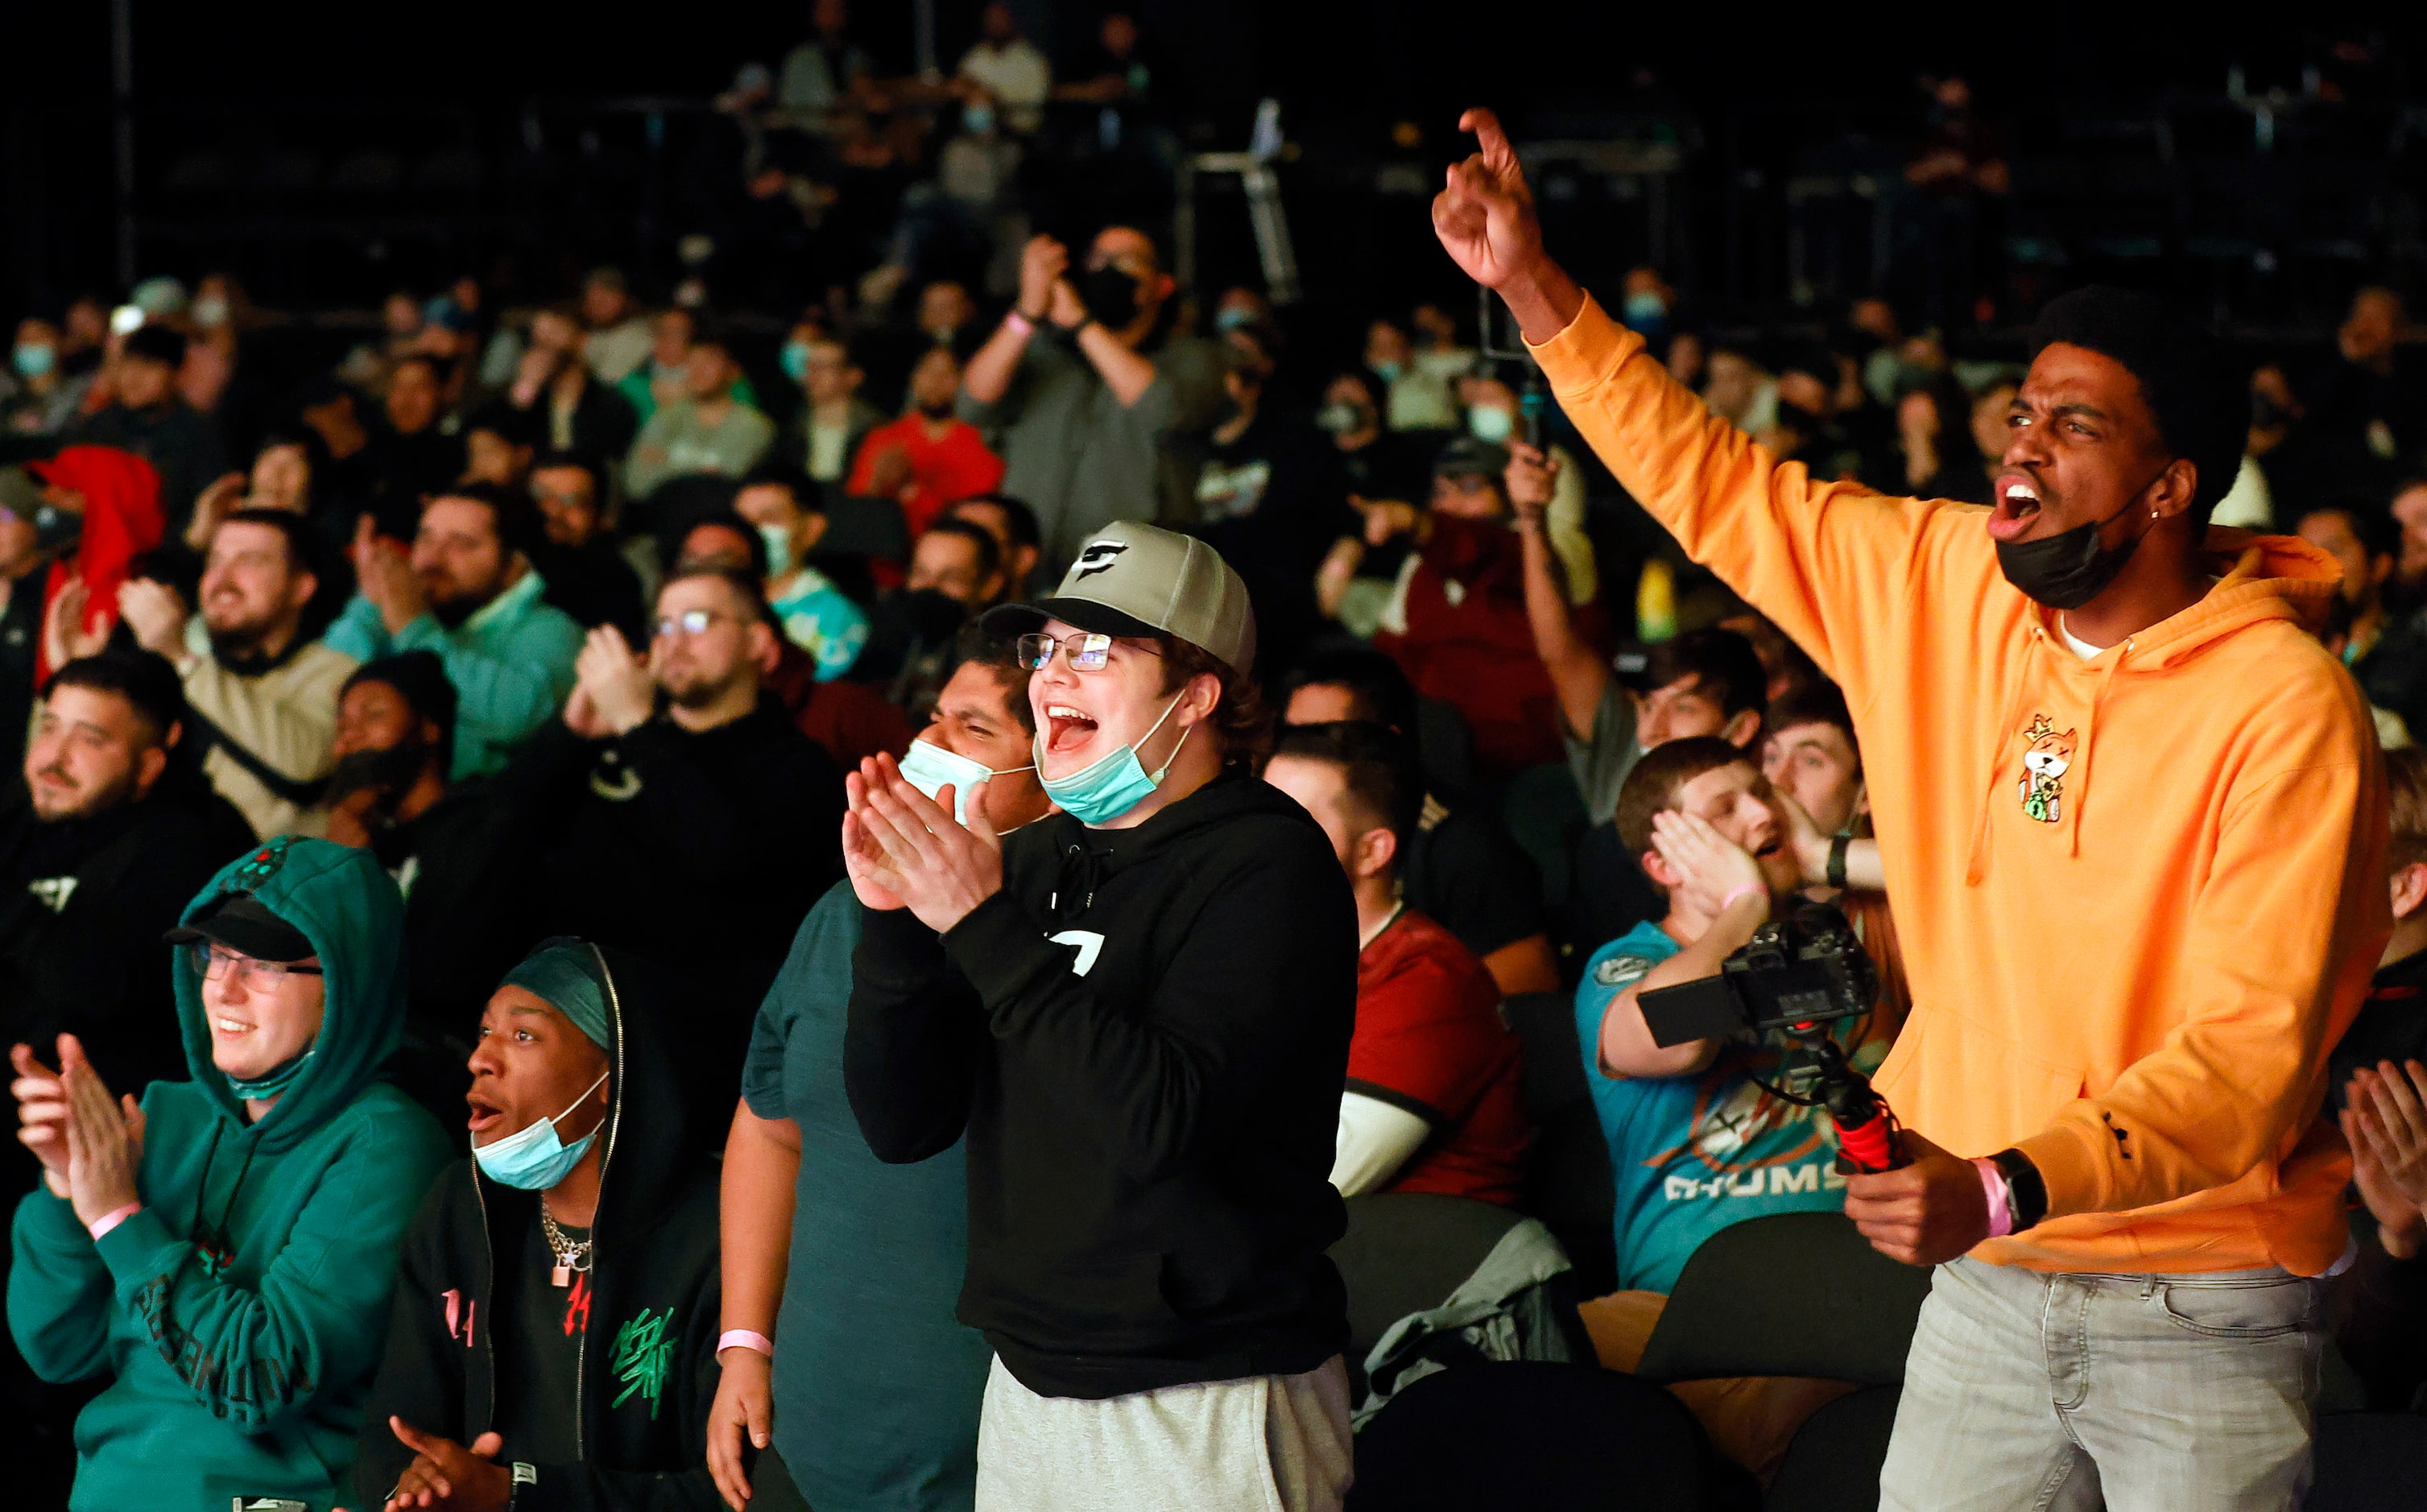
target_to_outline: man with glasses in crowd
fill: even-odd
[[[862,1134],[881,1161],[914,1162],[968,1140],[970,1256],[958,1315],[983,1332],[997,1356],[981,1414],[976,1496],[979,1505],[1337,1508],[1349,1477],[1344,1292],[1326,1250],[1346,1225],[1329,1173],[1356,1001],[1356,908],[1327,837],[1298,804],[1251,775],[1266,723],[1250,675],[1256,631],[1244,582],[1202,542],[1124,521],[1084,538],[1055,596],[988,615],[989,630],[1023,632],[1039,780],[1061,812],[1002,838],[972,789],[964,826],[954,788],[928,795],[889,757],[872,757],[850,779],[844,857],[864,912],[844,1044],[844,1078]]]
[[[710,568],[680,571],[659,591],[654,634],[645,656],[637,655],[611,626],[591,630],[577,663],[575,687],[561,718],[542,730],[497,783],[495,800],[514,817],[529,869],[527,936],[570,934],[688,966],[695,984],[693,1032],[676,1046],[693,1108],[725,1108],[734,1098],[752,1017],[808,906],[840,873],[838,836],[842,804],[838,771],[761,687],[761,667],[773,663],[775,632],[754,577]]]

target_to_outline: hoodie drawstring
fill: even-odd
[[[2009,687],[2008,697],[1995,727],[1996,743],[1989,763],[1989,772],[1976,814],[1965,874],[1965,886],[1978,886],[1984,881],[1991,810],[2003,788],[2004,744],[2018,719],[2028,681],[2031,661],[2040,652],[2044,631],[2035,624]]]
[[[2129,638],[2114,650],[2113,659],[2098,677],[2068,776],[2073,777],[2071,801],[2065,805],[2063,817],[2067,829],[2068,857],[2078,858],[2082,811],[2088,788],[2096,718],[2124,659],[2133,648]]]

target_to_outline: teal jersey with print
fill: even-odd
[[[849,672],[867,642],[870,627],[864,611],[815,568],[803,568],[782,586],[781,595],[774,598],[771,605],[784,634],[816,660],[818,681],[832,680]]]
[[[1669,1293],[1696,1246],[1726,1226],[1774,1213],[1841,1209],[1845,1179],[1834,1172],[1835,1132],[1823,1112],[1786,1102],[1753,1081],[1776,1081],[1784,1065],[1780,1044],[1730,1046],[1702,1073],[1671,1078],[1616,1078],[1603,1073],[1598,1053],[1604,1015],[1621,995],[1682,947],[1655,923],[1647,921],[1598,950],[1588,963],[1574,1000],[1585,1074],[1607,1145],[1616,1193],[1615,1235],[1620,1288]],[[1874,1069],[1886,1047],[1881,1043],[1848,1048],[1858,1069]],[[1840,1042],[1865,1021],[1849,1019],[1840,1026]]]

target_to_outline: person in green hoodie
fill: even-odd
[[[404,1228],[448,1152],[438,1126],[401,1093],[375,1079],[402,1027],[401,905],[396,887],[369,851],[290,837],[249,852],[219,871],[171,933],[175,994],[191,1081],[154,1081],[138,1106],[104,1087],[73,1036],[60,1035],[56,1073],[19,1051],[22,1135],[43,1161],[45,1180],[16,1211],[7,1314],[15,1343],[37,1374],[53,1383],[112,1377],[78,1418],[73,1512],[147,1506],[202,1508],[243,1498],[284,1498],[322,1512],[334,1504],[354,1454]]]

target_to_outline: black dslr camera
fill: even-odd
[[[1727,958],[1718,976],[1641,994],[1637,1001],[1655,1044],[1666,1047],[1699,1039],[1730,1035],[1740,1030],[1797,1032],[1807,1028],[1822,1031],[1837,1018],[1868,1012],[1878,998],[1878,972],[1846,916],[1832,904],[1810,902],[1757,930],[1746,945]]]
[[[1878,971],[1844,913],[1830,903],[1808,903],[1762,926],[1744,946],[1725,959],[1718,976],[1639,994],[1637,1000],[1652,1039],[1663,1048],[1701,1039],[1732,1036],[1744,1030],[1783,1032],[1814,1058],[1816,1073],[1810,1099],[1773,1088],[1791,1100],[1823,1105],[1838,1127],[1841,1170],[1881,1171],[1905,1163],[1893,1116],[1863,1074],[1849,1066],[1829,1031],[1836,1019],[1870,1012],[1879,995]]]

